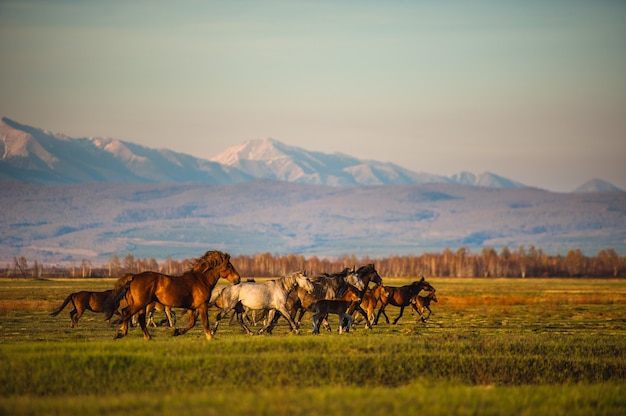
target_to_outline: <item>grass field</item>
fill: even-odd
[[[200,324],[182,337],[172,337],[168,327],[150,328],[153,341],[144,341],[138,329],[130,329],[128,337],[113,341],[116,327],[107,327],[102,315],[86,312],[76,329],[69,328],[69,308],[55,318],[48,315],[72,291],[110,289],[112,279],[0,280],[0,414],[17,415],[66,414],[156,414],[213,415],[232,414],[287,415],[381,414],[468,415],[568,415],[623,414],[626,408],[626,280],[602,279],[449,279],[428,279],[437,289],[438,302],[431,305],[434,313],[425,325],[408,308],[397,325],[386,324],[383,317],[373,330],[365,330],[361,324],[348,334],[324,332],[316,337],[310,333],[310,316],[306,314],[301,335],[290,334],[285,320],[269,335],[247,337],[239,327],[223,322],[212,343],[206,340]],[[414,279],[384,279],[386,285],[403,285]],[[399,308],[388,308],[391,320],[399,313]],[[187,320],[179,313],[179,327]],[[330,322],[336,328],[336,316]]]

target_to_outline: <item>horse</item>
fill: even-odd
[[[352,315],[348,311],[349,308],[355,304],[357,304],[361,302],[360,293],[354,286],[348,286],[340,298],[332,299],[322,299],[308,306],[307,311],[314,313],[312,318],[313,328],[313,334],[319,334],[320,323],[326,318],[329,313],[337,314],[339,319],[339,332],[341,335],[344,325],[344,320],[346,321],[345,328],[348,333],[353,321]]]
[[[398,287],[386,286],[386,290],[390,293],[386,302],[381,302],[382,305],[379,310],[374,321],[376,325],[381,314],[385,316],[388,324],[389,320],[385,312],[385,307],[389,304],[400,307],[400,314],[393,322],[394,326],[402,316],[405,307],[410,305],[410,301],[412,297],[418,294],[423,290],[433,292],[435,290],[422,276],[421,280],[413,282],[409,285]]]
[[[290,316],[300,325],[304,314],[309,306],[316,301],[324,299],[334,299],[341,295],[350,284],[361,292],[366,288],[365,283],[355,269],[346,268],[341,272],[332,274],[324,273],[312,280],[314,290],[310,294],[300,288],[290,294],[288,301]]]
[[[213,289],[219,279],[224,278],[236,286],[240,281],[240,276],[230,261],[230,255],[219,251],[207,251],[203,256],[193,262],[191,269],[180,276],[171,276],[155,272],[145,272],[133,275],[124,285],[114,291],[110,299],[112,303],[124,296],[128,305],[122,311],[123,323],[113,339],[121,338],[127,334],[129,321],[133,315],[139,313],[139,323],[143,332],[144,338],[148,341],[151,337],[146,327],[145,309],[151,303],[156,301],[166,306],[187,309],[189,318],[188,326],[182,329],[176,328],[173,334],[175,336],[184,334],[196,324],[196,314],[200,315],[207,340],[212,340],[213,336],[209,326],[208,305]]]
[[[289,314],[286,308],[287,295],[299,286],[310,293],[314,287],[304,271],[298,271],[287,275],[281,278],[260,283],[241,283],[236,286],[226,286],[222,291],[214,303],[223,310],[217,315],[213,334],[217,331],[219,323],[223,316],[238,305],[254,310],[269,309],[267,323],[258,331],[259,335],[266,331],[271,332],[271,327],[276,311],[280,312],[288,321],[294,333],[299,334],[298,327]],[[237,320],[248,335],[253,335],[243,321],[240,313]]]
[[[374,320],[374,312],[376,308],[380,308],[382,304],[388,302],[389,292],[384,285],[380,284],[375,287],[367,290],[363,297],[360,305],[362,309],[366,311],[368,320],[371,322]]]
[[[438,300],[436,296],[435,291],[430,291],[427,296],[417,295],[412,297],[410,302],[414,310],[418,312],[423,322],[425,322],[429,318],[432,313],[430,306],[431,301],[438,302]],[[428,316],[424,317],[423,313],[426,308],[428,311]]]
[[[111,295],[112,290],[107,290],[102,292],[86,291],[81,291],[73,293],[67,296],[62,305],[50,313],[51,316],[57,316],[71,301],[73,308],[69,313],[71,321],[69,326],[73,328],[78,327],[78,322],[85,310],[88,310],[97,313],[108,313],[108,305],[107,301]],[[110,319],[113,314],[114,313],[121,316],[116,307],[111,313],[106,320],[108,325],[110,326]]]

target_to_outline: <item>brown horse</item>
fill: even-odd
[[[313,330],[313,334],[319,334],[319,328],[322,320],[326,318],[329,313],[337,314],[339,318],[339,332],[341,335],[344,325],[344,318],[347,322],[345,324],[346,331],[348,333],[353,321],[352,315],[348,311],[349,308],[354,305],[361,302],[360,291],[350,285],[349,285],[344,292],[341,297],[334,299],[322,299],[308,306],[307,310],[314,314],[312,318]]]
[[[209,325],[208,305],[213,289],[220,277],[226,279],[233,284],[237,284],[241,281],[239,274],[230,261],[230,255],[217,251],[207,251],[202,257],[194,261],[192,269],[177,277],[154,272],[145,272],[135,275],[123,286],[113,293],[112,297],[113,301],[118,298],[125,297],[128,306],[122,310],[123,323],[114,338],[121,338],[127,334],[129,322],[132,316],[138,313],[139,322],[146,340],[151,338],[146,326],[145,308],[151,303],[157,301],[165,306],[188,309],[189,323],[184,329],[175,329],[174,335],[182,335],[195,326],[197,313],[201,317],[207,340],[213,339]]]
[[[70,327],[78,327],[78,322],[85,310],[87,310],[98,313],[108,313],[108,300],[113,290],[108,290],[103,292],[83,291],[72,293],[66,298],[60,307],[49,314],[52,316],[57,316],[71,301],[73,308],[69,313],[71,321]],[[120,315],[116,307],[107,318],[107,322],[110,327],[110,319],[113,313]]]
[[[374,311],[378,308],[382,307],[382,304],[388,302],[389,293],[386,289],[384,285],[380,284],[375,287],[367,290],[361,302],[361,308],[366,311],[369,321],[373,323],[374,317]]]
[[[423,322],[424,322],[429,318],[432,313],[430,306],[431,301],[434,302],[438,302],[435,291],[429,292],[427,296],[417,295],[411,298],[411,304],[414,310],[420,315]],[[428,310],[428,316],[424,317],[424,309]]]
[[[433,292],[435,289],[422,277],[420,281],[416,281],[409,285],[399,287],[385,286],[389,294],[387,302],[381,302],[382,304],[378,312],[374,321],[376,325],[381,314],[385,316],[388,324],[389,320],[384,310],[387,305],[391,305],[400,307],[400,314],[392,323],[396,324],[403,314],[404,308],[410,305],[410,301],[412,297],[418,294],[423,290]]]

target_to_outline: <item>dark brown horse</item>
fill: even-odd
[[[175,329],[174,335],[182,335],[195,326],[197,313],[201,317],[207,339],[212,340],[212,334],[209,326],[208,305],[212,291],[220,277],[226,279],[233,284],[239,284],[240,276],[230,261],[230,255],[217,251],[208,251],[200,258],[195,260],[191,269],[180,276],[171,276],[154,272],[145,272],[135,275],[123,286],[113,293],[112,298],[113,302],[117,299],[125,298],[128,305],[122,311],[123,322],[115,337],[120,338],[127,334],[129,322],[132,316],[138,313],[139,322],[146,340],[151,338],[146,326],[145,310],[149,304],[156,301],[166,306],[187,309],[190,323],[183,329]]]
[[[419,294],[423,290],[433,292],[435,290],[422,276],[421,280],[412,283],[412,284],[399,287],[385,286],[386,289],[389,294],[386,302],[381,302],[382,305],[379,310],[374,321],[376,325],[381,314],[385,316],[388,324],[389,320],[385,312],[386,305],[391,305],[400,307],[400,314],[392,323],[396,324],[403,314],[404,308],[409,305],[412,297]]]
[[[70,327],[78,327],[78,321],[86,310],[98,313],[109,313],[108,302],[107,302],[113,290],[108,290],[103,292],[83,291],[72,293],[66,298],[60,307],[49,314],[52,316],[57,316],[71,301],[73,308],[69,313],[71,321]],[[111,312],[110,316],[107,316],[107,322],[110,327],[110,319],[113,313],[120,315],[120,314],[115,307]]]
[[[322,299],[308,306],[307,310],[314,314],[312,318],[313,328],[313,334],[319,334],[319,328],[322,320],[327,318],[328,313],[337,314],[339,318],[339,333],[341,334],[344,327],[348,333],[353,321],[352,315],[348,311],[351,306],[361,302],[360,291],[353,286],[349,285],[340,297],[335,299]],[[347,322],[344,324],[344,318]]]

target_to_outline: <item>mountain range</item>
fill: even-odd
[[[116,139],[98,137],[74,138],[21,124],[5,117],[0,120],[0,154],[0,180],[15,180],[46,185],[71,184],[93,182],[111,182],[168,183],[195,182],[214,184],[240,183],[256,179],[266,179],[290,182],[333,186],[378,185],[399,185],[433,183],[446,183],[497,188],[524,188],[525,184],[488,172],[477,174],[467,172],[446,176],[414,172],[394,164],[368,160],[362,160],[343,154],[328,154],[310,151],[285,144],[271,138],[252,140],[230,148],[210,160],[202,159],[165,149],[155,149]],[[578,188],[576,192],[612,191],[619,189],[607,182],[596,179]]]
[[[20,256],[43,263],[89,261],[105,263],[114,255],[161,259],[194,257],[209,249],[222,249],[234,254],[274,253],[329,257],[347,255],[376,257],[397,254],[418,254],[462,247],[479,252],[483,247],[512,248],[536,246],[549,254],[565,253],[571,249],[579,249],[592,256],[605,247],[626,253],[626,193],[603,181],[594,179],[571,193],[556,193],[529,187],[493,174],[476,175],[463,173],[449,177],[415,173],[392,164],[360,160],[346,155],[311,152],[270,139],[250,141],[231,148],[207,161],[167,150],[157,150],[114,139],[94,138],[74,139],[23,125],[5,118],[0,122],[0,190],[0,270]]]

